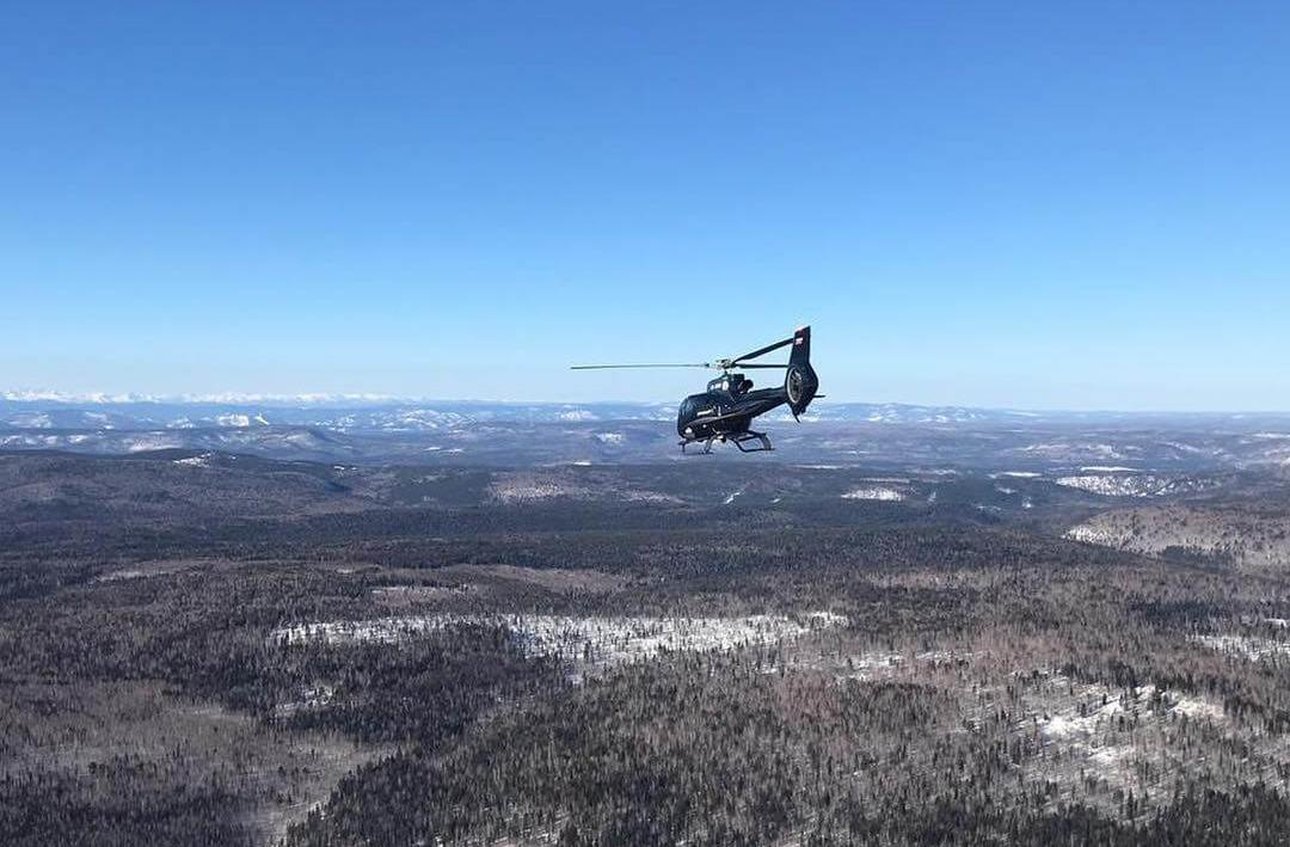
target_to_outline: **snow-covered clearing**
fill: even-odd
[[[1133,496],[1137,497],[1148,496],[1155,493],[1155,489],[1146,489],[1135,479],[1116,476],[1090,475],[1063,476],[1055,480],[1056,484],[1065,487],[1073,488],[1105,496]]]
[[[149,572],[138,569],[122,569],[96,576],[94,582],[110,582],[128,580],[140,579],[155,575],[155,572]]]
[[[1039,725],[1040,732],[1048,738],[1079,741],[1088,746],[1094,742],[1099,732],[1112,730],[1110,721],[1123,714],[1134,714],[1155,709],[1158,716],[1165,719],[1175,712],[1193,719],[1202,719],[1222,722],[1227,720],[1222,706],[1216,702],[1167,690],[1157,689],[1155,685],[1148,684],[1129,691],[1118,691],[1098,685],[1078,686],[1079,698],[1083,704],[1083,708],[1078,704],[1048,715]]]
[[[270,639],[281,644],[327,643],[344,644],[371,641],[392,643],[459,626],[501,626],[511,631],[529,656],[557,656],[590,668],[607,668],[682,651],[724,651],[741,647],[771,644],[802,637],[808,633],[846,624],[846,617],[823,611],[794,616],[764,615],[725,618],[707,617],[580,617],[539,614],[490,615],[472,614],[442,614],[306,624],[276,629]]]
[[[492,493],[499,500],[504,503],[528,502],[570,495],[566,487],[554,482],[546,481],[539,481],[523,482],[513,481],[492,486]]]
[[[1236,733],[1236,728],[1217,700],[1147,684],[1132,688],[1114,688],[1099,684],[1084,684],[1059,674],[1049,674],[1038,688],[1026,691],[1014,709],[1013,733],[1031,744],[1034,754],[1021,764],[1026,781],[1059,785],[1062,794],[1112,810],[1118,808],[1117,792],[1133,790],[1149,808],[1168,801],[1175,776],[1198,767],[1198,753],[1178,740],[1197,721],[1211,726],[1200,737],[1216,739]],[[1258,760],[1246,763],[1253,769],[1260,769],[1271,760],[1272,751],[1260,748]],[[1150,785],[1143,783],[1144,766],[1155,774]]]
[[[1082,542],[1107,546],[1118,546],[1122,540],[1120,532],[1109,529],[1087,524],[1081,524],[1070,529],[1062,535],[1068,539]]]
[[[1055,480],[1058,485],[1077,489],[1104,496],[1115,497],[1151,497],[1208,490],[1217,484],[1213,479],[1142,473],[1117,473],[1082,474],[1062,477]]]
[[[856,488],[841,495],[843,499],[885,501],[901,501],[906,499],[906,493],[900,490],[886,486],[869,486]]]
[[[172,436],[167,436],[160,433],[148,433],[126,440],[123,445],[129,453],[181,448],[183,446],[180,440]]]
[[[519,504],[536,502],[559,498],[586,501],[596,500],[659,503],[677,503],[681,500],[673,495],[651,490],[628,487],[616,482],[602,479],[584,478],[564,473],[546,473],[520,472],[499,475],[488,488],[492,498],[504,504]],[[572,464],[591,464],[588,462],[575,462]]]
[[[1257,661],[1290,654],[1290,643],[1261,637],[1237,635],[1208,635],[1193,637],[1194,641],[1215,651],[1248,659],[1252,661]]]

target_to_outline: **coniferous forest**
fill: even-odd
[[[1279,470],[1227,472],[1144,499],[988,470],[825,468],[701,459],[695,464],[537,468],[352,466],[162,452],[115,458],[36,452],[0,454],[0,843],[11,845],[704,844],[1280,844],[1290,829],[1290,559],[1280,557],[1290,510],[1287,481]]]

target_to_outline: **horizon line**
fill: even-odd
[[[489,404],[523,406],[609,406],[613,405],[674,406],[678,401],[637,399],[560,400],[556,399],[528,400],[489,398],[450,398],[425,395],[402,395],[367,392],[194,392],[190,393],[100,392],[67,392],[54,390],[0,389],[0,402],[28,404],[51,403],[62,405],[202,405],[262,404],[316,406],[339,402],[372,405],[425,404]],[[968,410],[1028,416],[1055,415],[1194,416],[1290,416],[1290,409],[1139,409],[1048,407],[1017,407],[963,403],[936,403],[905,401],[847,400],[833,399],[817,401],[824,406],[862,406]]]

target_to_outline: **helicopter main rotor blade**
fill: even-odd
[[[732,363],[731,368],[740,370],[749,369],[786,369],[790,366],[786,364],[754,363],[741,363],[737,362]]]
[[[714,366],[708,363],[648,363],[646,364],[603,364],[570,366],[574,370],[607,369],[663,368],[710,368]]]
[[[650,363],[579,365],[570,367],[575,370],[612,369],[675,368],[706,368],[727,371],[737,368],[786,368],[788,365],[756,364],[742,364],[748,360],[755,359],[766,354],[790,345],[794,343],[795,337],[781,340],[732,359],[719,359],[712,362],[698,363]]]
[[[730,360],[732,364],[736,364],[745,360],[754,359],[773,351],[789,345],[793,343],[794,338],[790,338],[771,344]]]

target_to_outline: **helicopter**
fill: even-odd
[[[679,405],[677,426],[682,452],[687,452],[687,447],[701,445],[703,453],[711,453],[713,443],[732,443],[743,453],[774,450],[767,434],[750,429],[753,419],[782,405],[787,405],[796,420],[818,395],[819,379],[810,362],[810,326],[804,326],[797,329],[792,337],[765,346],[740,356],[699,363],[576,365],[573,370],[682,367],[716,369],[723,373],[709,382],[704,392],[687,396]],[[753,389],[753,380],[738,371],[753,369],[785,369],[784,385],[777,387]],[[791,349],[788,364],[757,363],[750,361],[790,345]]]

